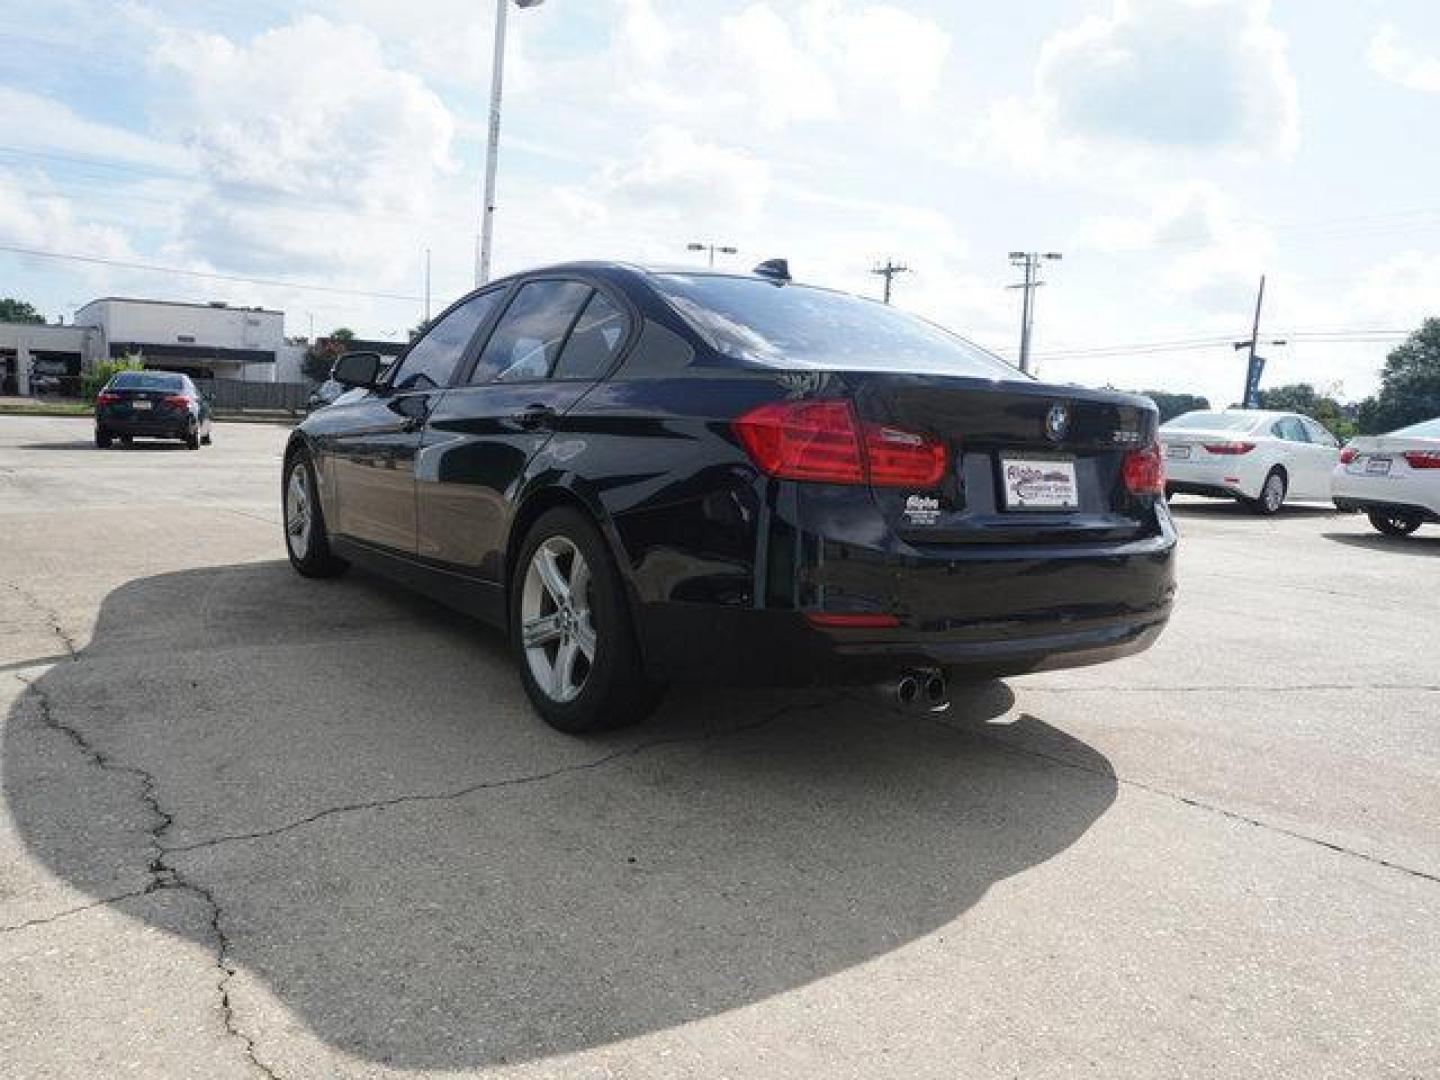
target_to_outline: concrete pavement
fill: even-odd
[[[304,582],[285,565],[277,513],[282,428],[217,424],[214,448],[95,451],[86,421],[0,417],[0,1076],[1007,1077],[1432,1077],[1440,1063],[1440,673],[1429,628],[1440,615],[1440,528],[1403,543],[1376,538],[1361,519],[1304,509],[1261,521],[1230,505],[1181,502],[1182,600],[1171,629],[1152,652],[1114,665],[979,685],[939,722],[896,716],[859,694],[677,691],[647,726],[587,742],[557,735],[531,715],[498,636],[370,576]]]

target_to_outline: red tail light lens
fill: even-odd
[[[860,484],[864,482],[864,468],[855,421],[850,405],[843,401],[812,401],[808,402],[772,402],[758,407],[734,422],[734,429],[751,458],[762,471],[776,477],[843,484]]]
[[[187,406],[193,401],[188,395],[178,394],[166,395],[163,401],[165,404],[172,405]]]
[[[949,455],[943,443],[918,434],[876,424],[859,423],[849,402],[836,399],[795,402],[772,402],[758,407],[734,422],[734,430],[757,467],[774,477],[818,482],[860,485],[868,482],[880,486],[935,487],[944,475]]]
[[[1215,455],[1242,455],[1250,452],[1255,449],[1256,444],[1252,442],[1236,441],[1221,442],[1205,444],[1205,448],[1208,453]]]
[[[1419,470],[1440,469],[1440,451],[1410,451],[1403,454],[1410,468]]]
[[[97,405],[108,405],[118,403],[121,399],[119,395],[111,392],[101,392],[96,399]]]
[[[1165,472],[1163,455],[1159,446],[1153,444],[1149,447],[1129,452],[1124,459],[1123,474],[1125,485],[1128,491],[1135,494],[1163,494],[1165,486]]]
[[[807,620],[816,627],[854,629],[873,629],[894,628],[900,625],[900,619],[892,614],[874,613],[812,612],[807,615]]]
[[[872,484],[879,486],[899,486],[929,488],[938,485],[945,473],[948,457],[945,444],[921,435],[878,425],[865,424],[863,428],[865,456]]]
[[[1360,453],[1354,448],[1347,447],[1342,450],[1339,459],[1341,464],[1349,464],[1355,461]]]

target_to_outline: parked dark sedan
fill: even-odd
[[[1173,604],[1175,532],[1166,506],[1155,406],[1146,398],[1037,383],[973,344],[879,303],[790,282],[782,262],[747,275],[649,270],[607,262],[541,269],[486,286],[450,307],[383,377],[375,354],[343,356],[333,377],[363,391],[307,418],[288,442],[282,484],[287,550],[299,573],[322,578],[360,562],[508,630],[528,696],[546,721],[571,733],[615,726],[645,716],[667,682],[698,680],[774,684],[890,682],[902,700],[929,707],[944,703],[946,677],[1008,674],[1094,663],[1146,649],[1160,634]]]
[[[115,374],[99,393],[95,405],[95,444],[101,448],[108,448],[117,436],[127,445],[137,436],[177,439],[193,450],[211,442],[211,416],[209,404],[187,375],[161,371],[128,371]]]

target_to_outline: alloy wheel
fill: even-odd
[[[522,643],[532,678],[549,699],[559,703],[572,702],[583,689],[594,664],[597,642],[590,600],[590,568],[576,545],[563,535],[551,536],[536,548],[527,567],[521,599],[520,628]]]
[[[285,527],[287,543],[293,556],[302,561],[308,553],[311,533],[312,506],[307,473],[304,465],[298,462],[292,469],[286,491],[285,510]]]

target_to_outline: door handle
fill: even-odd
[[[548,426],[553,422],[557,414],[553,408],[539,403],[535,403],[512,415],[512,419],[521,429],[530,430]]]

